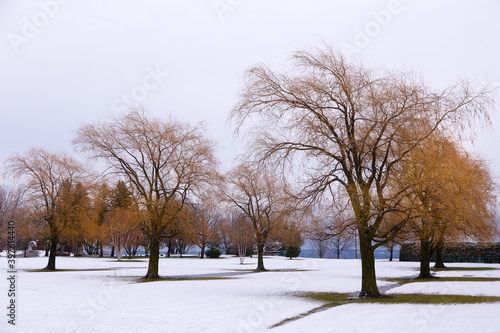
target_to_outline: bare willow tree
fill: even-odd
[[[323,258],[328,250],[334,253],[339,260],[341,254],[352,247],[354,235],[353,228],[355,220],[352,217],[345,200],[338,198],[332,199],[333,203],[326,206],[322,205],[316,205],[314,212],[314,217],[310,222],[308,228],[308,238],[313,242],[313,246],[317,252],[319,257]]]
[[[305,52],[295,52],[292,58],[293,67],[282,75],[262,65],[250,68],[246,74],[246,82],[239,102],[231,112],[230,117],[240,129],[243,124],[253,123],[251,133],[255,133],[256,156],[261,162],[276,163],[293,168],[299,160],[304,169],[300,177],[301,189],[299,197],[310,201],[319,200],[324,194],[329,192],[332,184],[339,183],[348,196],[356,219],[362,263],[362,279],[360,297],[376,297],[380,295],[376,283],[374,250],[388,241],[397,227],[382,235],[380,227],[386,213],[394,210],[399,203],[401,194],[390,190],[391,179],[395,168],[403,158],[438,128],[447,126],[458,120],[487,115],[488,94],[483,91],[478,93],[471,92],[468,84],[463,82],[440,91],[432,90],[414,75],[384,70],[370,70],[359,64],[348,62],[343,56],[328,48]]]
[[[408,186],[410,190],[407,194],[405,202],[408,206],[410,219],[408,228],[420,243],[421,259],[419,278],[431,278],[430,265],[431,256],[435,254],[439,247],[444,245],[445,240],[452,241],[466,240],[471,241],[486,241],[494,239],[498,234],[496,222],[496,200],[495,185],[491,173],[483,160],[461,150],[457,143],[440,136],[435,135],[422,145],[410,153],[406,162],[401,170],[401,186]]]
[[[42,148],[32,148],[23,155],[15,154],[6,161],[7,175],[11,175],[22,183],[27,190],[27,199],[34,205],[33,210],[37,218],[48,231],[50,246],[49,260],[45,270],[55,270],[57,245],[69,228],[73,220],[69,218],[78,207],[69,204],[66,195],[69,190],[75,188],[78,182],[84,179],[85,171],[82,165],[72,157],[66,154],[51,153]]]
[[[353,238],[355,236],[352,229],[348,228],[342,232],[334,234],[331,238],[329,249],[334,253],[337,259],[341,259],[341,254],[352,248],[354,243]]]
[[[7,245],[3,243],[8,239],[6,233],[9,220],[19,222],[19,211],[22,210],[24,203],[24,192],[19,188],[11,187],[3,185],[0,185],[0,252]]]
[[[233,218],[228,209],[226,209],[220,202],[221,217],[216,226],[217,240],[218,238],[220,248],[227,254],[230,254],[235,239],[235,235],[233,225]]]
[[[24,202],[24,192],[19,188],[11,187],[3,185],[0,185],[0,224],[3,225],[9,221],[14,219],[16,214],[15,214],[17,209],[21,208]]]
[[[394,250],[403,244],[411,238],[411,232],[409,227],[405,224],[395,235],[392,236],[384,246],[389,252],[389,261],[393,261],[394,255]],[[388,232],[392,229],[394,225],[400,225],[400,221],[404,219],[408,219],[412,212],[404,211],[395,211],[385,215],[384,221],[381,227],[382,233]]]
[[[117,260],[121,261],[122,257],[122,253],[130,238],[133,231],[137,230],[140,221],[139,214],[131,208],[115,208],[105,214],[103,221],[103,232],[111,242],[114,247],[116,252]]]
[[[106,161],[112,171],[121,175],[130,183],[141,206],[148,216],[142,228],[149,241],[150,251],[149,265],[145,278],[158,278],[160,242],[165,230],[174,222],[182,210],[191,192],[198,186],[208,181],[217,165],[214,155],[214,143],[206,138],[202,125],[193,126],[171,119],[166,120],[150,116],[141,110],[132,110],[127,114],[113,121],[96,124],[86,124],[79,129],[74,143],[91,157]]]
[[[254,239],[253,224],[243,213],[231,216],[231,222],[232,234],[235,244],[237,248],[239,260],[242,266],[248,251],[252,254],[253,250]]]
[[[258,261],[256,270],[261,271],[266,271],[263,259],[264,248],[267,240],[271,233],[284,229],[284,227],[293,210],[290,200],[285,190],[285,183],[268,169],[261,168],[257,168],[253,165],[246,163],[241,163],[228,172],[225,177],[225,182],[226,188],[222,191],[226,201],[246,218],[251,221],[257,247]]]
[[[191,232],[193,241],[200,249],[200,257],[202,260],[205,256],[205,251],[208,246],[215,246],[219,241],[218,226],[222,223],[223,217],[219,208],[218,202],[216,199],[216,194],[209,190],[200,191],[198,202],[190,205],[193,211],[191,224],[192,224]]]

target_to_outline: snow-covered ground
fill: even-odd
[[[318,312],[276,328],[268,329],[272,325],[315,308],[322,304],[292,295],[296,292],[320,291],[356,293],[360,287],[360,260],[266,258],[265,265],[269,272],[255,273],[251,271],[256,265],[256,259],[247,259],[244,265],[239,265],[239,258],[227,257],[219,259],[171,258],[160,258],[160,275],[167,277],[225,277],[225,279],[201,280],[188,280],[182,279],[143,283],[137,283],[137,278],[145,274],[148,260],[118,262],[109,258],[88,258],[58,257],[56,262],[59,272],[31,272],[27,270],[43,268],[48,258],[18,258],[16,264],[19,271],[17,278],[17,324],[15,328],[7,324],[8,286],[7,259],[2,255],[0,262],[3,276],[0,281],[1,308],[5,309],[0,324],[0,332],[277,332],[500,332],[500,303],[464,305],[411,305],[349,304]],[[500,282],[438,282],[412,283],[401,286],[381,280],[378,286],[390,293],[432,293],[500,296]],[[418,263],[377,261],[377,278],[396,277],[414,277],[418,275]],[[449,266],[485,266],[499,269],[483,271],[441,271],[437,276],[461,276],[500,277],[499,265],[454,264]]]

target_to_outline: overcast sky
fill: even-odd
[[[71,0],[52,0],[22,1],[0,0],[0,162],[16,151],[22,153],[32,146],[42,146],[53,151],[70,150],[74,132],[82,123],[102,121],[124,111],[127,103],[138,103],[155,115],[170,115],[188,122],[206,121],[208,133],[220,146],[218,153],[225,169],[241,149],[233,141],[232,130],[226,123],[228,112],[235,103],[245,69],[260,62],[279,69],[293,51],[319,46],[324,42],[343,49],[372,66],[417,71],[432,85],[442,86],[463,78],[474,80],[479,85],[500,83],[500,1],[415,0],[411,1],[281,0]],[[500,177],[500,117],[494,116],[494,130],[481,131],[476,146],[491,163],[496,175]]]

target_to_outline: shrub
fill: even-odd
[[[291,259],[294,258],[298,257],[301,251],[300,247],[297,247],[291,246],[286,248],[285,257],[287,257]]]
[[[212,247],[206,251],[206,257],[211,258],[216,258],[220,257],[221,253],[221,252],[218,248]]]

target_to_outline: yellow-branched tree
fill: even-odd
[[[460,149],[458,144],[441,136],[434,135],[428,140],[409,154],[401,169],[400,186],[408,189],[404,203],[408,209],[409,223],[407,227],[420,244],[421,257],[420,278],[431,278],[430,265],[431,256],[447,241],[474,241],[479,242],[491,240],[498,235],[496,220],[496,193],[494,181],[490,171],[485,162],[481,159]]]
[[[128,246],[132,236],[139,231],[139,226],[143,217],[138,208],[132,193],[123,180],[118,180],[114,188],[109,191],[108,197],[109,205],[103,215],[101,229],[106,239],[110,240],[117,257],[118,261],[121,261],[123,249]]]
[[[217,165],[214,155],[214,143],[205,137],[204,128],[200,125],[193,126],[171,119],[167,120],[150,116],[141,110],[131,110],[129,113],[111,121],[98,124],[87,124],[80,128],[74,141],[79,148],[92,158],[105,160],[112,171],[124,177],[131,186],[139,207],[145,214],[145,220],[141,227],[149,241],[150,253],[148,270],[144,278],[159,278],[158,268],[159,260],[160,242],[164,232],[176,219],[194,188],[208,181]]]
[[[95,216],[95,231],[88,232],[95,238],[95,242],[99,256],[100,257],[104,257],[104,248],[110,241],[109,235],[106,233],[106,229],[104,225],[104,218],[107,212],[108,212],[113,208],[112,191],[108,184],[106,182],[97,183],[94,187],[93,200],[93,208]]]
[[[17,154],[9,158],[6,163],[7,173],[23,184],[27,190],[28,199],[33,206],[33,210],[37,220],[46,228],[50,244],[49,260],[45,270],[55,270],[57,244],[72,225],[73,221],[70,217],[80,208],[70,203],[69,194],[79,181],[83,180],[85,173],[83,166],[69,155],[52,153],[42,148],[32,148],[23,155]]]
[[[95,235],[98,231],[98,227],[96,221],[96,216],[89,191],[90,186],[85,186],[82,182],[72,183],[68,181],[64,181],[61,189],[56,212],[57,219],[66,226],[65,231],[61,236],[60,240],[63,245],[68,244],[76,245],[73,250],[75,255],[81,255],[83,246],[87,253],[93,255],[96,249],[95,242]]]

